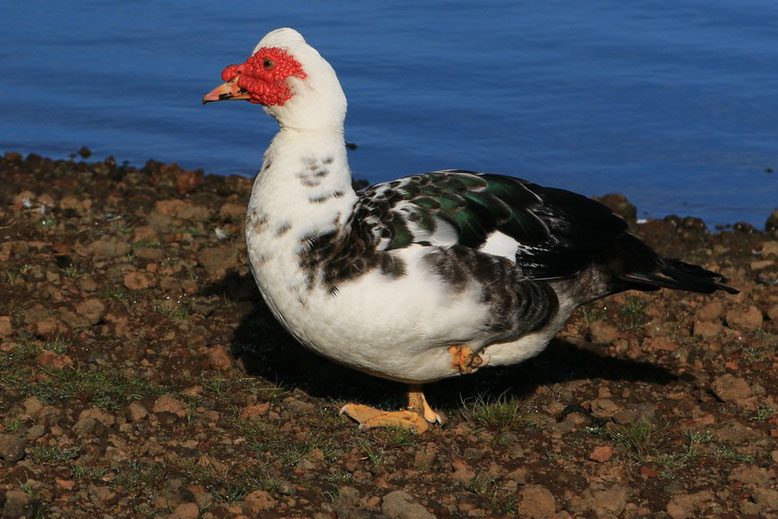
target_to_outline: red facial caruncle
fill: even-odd
[[[294,76],[303,79],[307,76],[301,65],[289,54],[285,50],[277,48],[262,48],[253,55],[249,57],[245,63],[238,65],[230,65],[223,70],[221,76],[224,81],[231,81],[237,77],[238,87],[249,94],[251,102],[267,106],[276,105],[283,106],[293,95],[286,82],[286,78]]]

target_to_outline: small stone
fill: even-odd
[[[775,304],[768,309],[767,314],[768,318],[775,323],[778,319],[778,304]]]
[[[602,321],[595,321],[590,326],[590,330],[591,341],[598,344],[610,344],[617,340],[620,335],[618,328]]]
[[[761,467],[750,465],[742,465],[735,468],[729,476],[729,481],[736,481],[747,484],[753,484],[759,486],[767,487],[771,478],[775,476],[773,471]]]
[[[0,316],[0,338],[4,338],[10,336],[13,332],[13,328],[11,316]]]
[[[16,490],[10,490],[5,493],[5,503],[2,509],[2,513],[0,516],[9,518],[22,517],[32,517],[34,514],[34,510],[35,506],[32,497],[24,492]]]
[[[616,485],[604,490],[592,490],[593,501],[593,509],[597,517],[616,517],[620,516],[626,507],[629,490],[627,487],[620,485]]]
[[[75,481],[71,480],[66,480],[58,478],[55,478],[55,482],[58,488],[68,491],[73,489],[75,485]]]
[[[248,511],[255,516],[261,512],[275,508],[276,502],[266,491],[260,490],[256,490],[246,495],[244,499]]]
[[[748,398],[752,396],[752,391],[748,383],[743,379],[728,373],[715,379],[711,386],[711,388],[716,396],[724,402],[737,402]]]
[[[46,350],[39,355],[36,362],[41,367],[57,370],[72,367],[73,361],[69,356],[49,350]]]
[[[246,206],[241,204],[229,203],[229,202],[222,205],[219,212],[221,218],[232,221],[237,222],[244,222],[246,215]]]
[[[526,485],[520,490],[518,498],[518,516],[534,519],[539,519],[552,517],[555,513],[556,507],[554,496],[548,489],[541,485]]]
[[[78,419],[91,418],[107,427],[110,427],[115,424],[116,420],[114,415],[102,408],[94,406],[79,413]]]
[[[222,346],[216,346],[208,349],[208,355],[209,363],[214,369],[226,371],[231,369],[233,364],[232,358],[227,350]]]
[[[599,398],[591,401],[591,412],[596,418],[609,419],[613,417],[623,409],[610,399],[604,398]]]
[[[28,398],[24,400],[23,405],[25,409],[25,414],[31,418],[35,419],[41,412],[43,405],[38,398],[33,396]]]
[[[102,300],[95,298],[90,298],[80,302],[75,305],[75,309],[77,313],[87,319],[88,322],[92,325],[96,325],[102,321],[106,313],[106,305]]]
[[[613,455],[613,449],[608,446],[597,446],[589,455],[589,459],[601,463],[608,461]]]
[[[132,401],[128,406],[125,411],[125,415],[128,420],[132,422],[139,422],[144,419],[147,415],[147,411],[145,407],[137,401]]]
[[[668,514],[674,519],[684,519],[694,517],[698,517],[698,512],[707,507],[708,503],[714,500],[713,492],[706,490],[691,494],[680,494],[674,495],[668,504],[666,509]]]
[[[251,405],[247,406],[242,409],[239,415],[241,419],[251,421],[257,421],[269,411],[270,407],[270,402],[264,402],[259,404]]]
[[[109,259],[125,255],[130,251],[131,245],[125,241],[117,238],[109,237],[104,237],[91,243],[87,247],[87,252],[96,258],[103,259]]]
[[[73,425],[72,430],[80,437],[91,435],[98,429],[102,430],[102,428],[99,428],[99,422],[94,419],[89,417],[85,417],[80,419]]]
[[[708,321],[719,319],[723,313],[723,306],[721,302],[717,301],[713,301],[701,307],[696,313],[701,320]]]
[[[761,327],[763,323],[763,317],[761,312],[757,307],[750,305],[745,309],[739,308],[728,311],[725,318],[728,326],[741,331],[752,331]]]
[[[764,487],[756,487],[751,492],[754,500],[761,508],[772,511],[774,510],[778,510],[778,491]]]
[[[763,243],[761,251],[763,256],[767,256],[772,255],[778,256],[778,241],[768,241]]]
[[[131,271],[124,274],[123,279],[123,283],[125,287],[131,290],[142,290],[151,287],[151,280],[148,274],[141,271]]]
[[[153,409],[154,413],[169,412],[183,418],[187,413],[188,408],[185,403],[168,394],[159,397],[155,402]]]
[[[173,511],[168,517],[171,519],[197,519],[199,516],[199,506],[195,503],[184,503],[177,505]]]
[[[101,506],[110,504],[115,501],[117,494],[108,487],[100,485],[89,484],[87,490],[91,502],[96,506]]]
[[[607,194],[601,197],[594,197],[594,199],[609,207],[612,211],[624,219],[630,222],[636,221],[637,217],[637,209],[635,205],[630,202],[623,194]]]
[[[229,269],[237,268],[238,262],[237,249],[233,246],[228,246],[214,247],[203,249],[198,256],[198,261],[206,270],[211,275],[218,275]]]
[[[723,327],[720,323],[711,321],[694,321],[693,326],[693,335],[701,337],[708,338],[714,337],[718,335],[723,331]]]
[[[475,473],[464,461],[460,460],[456,460],[452,462],[452,467],[454,471],[451,477],[453,480],[463,484],[467,484],[475,477]]]
[[[24,456],[26,445],[26,441],[22,438],[14,434],[0,434],[0,457],[8,461],[13,463],[23,458]]]
[[[778,230],[778,209],[775,209],[768,218],[765,225],[765,231],[770,232]]]
[[[403,490],[396,490],[385,495],[382,502],[382,512],[391,519],[433,519],[436,517],[419,503],[416,503],[412,495]]]

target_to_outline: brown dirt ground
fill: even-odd
[[[580,309],[543,355],[523,364],[429,385],[427,399],[448,417],[448,423],[419,436],[392,429],[363,432],[336,411],[349,400],[393,409],[402,405],[402,387],[345,369],[307,352],[284,332],[260,299],[246,264],[242,226],[251,180],[243,178],[209,176],[150,161],[142,170],[106,162],[57,161],[8,153],[0,161],[0,516],[6,517],[408,517],[766,517],[778,515],[778,356],[778,238],[741,224],[719,233],[708,233],[699,219],[671,217],[634,226],[635,232],[668,256],[678,256],[724,273],[741,294],[706,296],[674,292],[620,294]]]

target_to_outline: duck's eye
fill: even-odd
[[[270,70],[274,67],[274,63],[273,61],[269,59],[265,59],[262,64],[263,68],[266,70]]]

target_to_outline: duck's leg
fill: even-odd
[[[398,411],[385,411],[359,404],[347,404],[340,410],[341,414],[345,413],[360,424],[359,429],[363,430],[376,427],[397,427],[405,429],[417,434],[425,432],[429,427],[429,423],[443,423],[442,417],[430,408],[423,393],[421,386],[409,386],[408,393],[408,405],[406,410]]]

